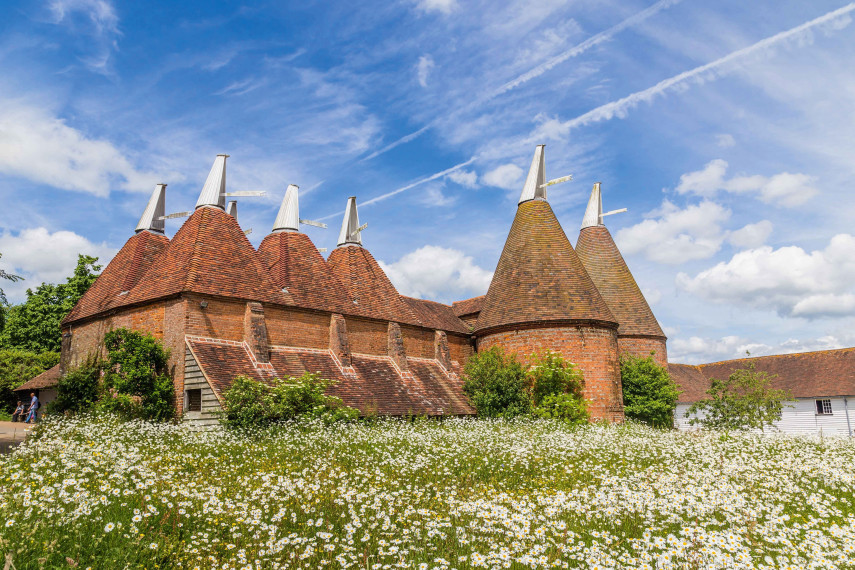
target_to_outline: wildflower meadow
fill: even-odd
[[[501,420],[389,421],[327,425],[317,421],[288,423],[265,431],[239,432],[218,428],[199,432],[186,425],[123,423],[109,416],[45,422],[25,444],[0,460],[0,551],[18,568],[366,568],[370,569],[569,568],[855,568],[855,507],[853,503],[855,447],[848,439],[654,430],[640,425],[570,427],[552,420]]]

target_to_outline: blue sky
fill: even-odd
[[[328,221],[330,229],[306,228],[318,247],[334,248],[346,196],[358,196],[364,245],[381,261],[401,293],[448,302],[484,293],[506,237],[535,144],[546,143],[547,178],[573,173],[574,181],[550,188],[550,202],[574,244],[593,181],[603,181],[604,208],[630,210],[605,219],[667,334],[671,361],[702,362],[741,356],[855,345],[855,65],[854,5],[840,2],[651,0],[505,2],[450,0],[403,0],[395,2],[114,3],[104,0],[8,2],[0,28],[0,247],[0,267],[27,277],[21,284],[2,284],[13,302],[22,300],[26,287],[68,276],[79,251],[109,259],[131,234],[155,182],[167,182],[167,210],[191,210],[216,153],[229,153],[228,189],[267,191],[267,197],[239,200],[240,222],[256,245],[268,233],[288,182],[301,185],[301,216]],[[171,220],[167,232],[173,235],[182,221]]]

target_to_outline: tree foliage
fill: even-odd
[[[651,355],[644,358],[633,356],[626,356],[621,359],[620,365],[623,394],[624,412],[626,417],[643,422],[655,427],[664,428],[673,427],[673,417],[680,391],[670,376],[666,368],[657,364]]]
[[[2,330],[5,322],[8,301],[4,291],[0,286],[0,330]],[[12,282],[16,282],[22,279],[22,277],[14,274],[8,273],[0,268],[0,279],[8,280]],[[0,258],[2,258],[2,253],[0,253]]]
[[[47,406],[48,413],[79,413],[90,411],[96,403],[100,395],[100,379],[104,366],[104,362],[91,355],[83,364],[68,371],[59,381],[57,387],[57,398]]]
[[[5,321],[0,338],[0,346],[38,352],[48,351],[59,352],[61,347],[61,322],[96,279],[102,266],[96,264],[98,258],[84,255],[78,255],[78,262],[72,275],[62,284],[41,283],[35,290],[27,289],[27,300],[22,304],[9,307],[6,311]]]
[[[697,415],[688,422],[693,425],[701,425],[709,429],[736,430],[759,429],[763,431],[781,418],[782,412],[788,401],[793,399],[788,391],[773,389],[770,385],[771,380],[778,376],[755,370],[755,363],[751,362],[747,367],[736,370],[725,380],[712,379],[710,389],[706,392],[709,398],[693,403],[686,412],[685,417]]]
[[[166,420],[174,416],[174,385],[168,370],[169,353],[153,336],[124,328],[119,328],[105,334],[104,343],[107,353],[102,389],[103,393],[98,405],[100,409],[115,412],[127,418],[138,418],[152,420]]]
[[[237,376],[230,387],[224,394],[224,411],[221,419],[226,426],[237,428],[264,427],[277,422],[303,417],[319,418],[326,423],[356,420],[359,416],[358,410],[345,406],[339,398],[324,394],[333,381],[321,378],[320,374],[307,372],[299,378],[276,379],[270,384],[257,381],[244,375]]]
[[[463,389],[480,417],[502,417],[509,418],[528,413],[530,408],[530,401],[524,367],[513,355],[507,355],[498,347],[491,347],[490,349],[474,354],[467,362],[464,369],[464,382]]]
[[[54,352],[37,353],[14,349],[0,349],[0,411],[12,411],[21,396],[15,394],[13,390],[44,371],[59,363],[59,354]],[[28,394],[24,399],[28,401]]]

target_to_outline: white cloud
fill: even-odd
[[[819,192],[812,185],[815,181],[813,177],[803,174],[779,173],[769,178],[761,175],[741,176],[725,179],[728,163],[720,158],[708,163],[702,170],[683,174],[676,189],[679,194],[693,194],[706,197],[711,197],[721,190],[733,193],[757,193],[760,200],[766,203],[791,207],[803,204]]]
[[[450,173],[445,177],[466,188],[477,188],[478,186],[477,174],[473,171],[463,170],[458,170]]]
[[[160,174],[141,172],[134,168],[127,157],[111,143],[105,140],[93,139],[43,110],[8,101],[0,101],[0,173],[20,177],[62,189],[86,192],[101,197],[108,197],[112,188],[134,191],[150,191],[161,178],[173,180],[181,177],[173,173],[167,177]]]
[[[458,6],[456,0],[418,0],[417,7],[421,10],[427,13],[432,12],[439,12],[447,15],[454,11]]]
[[[17,234],[6,232],[0,234],[0,267],[8,272],[23,276],[26,279],[17,283],[4,282],[0,284],[12,303],[20,302],[25,299],[25,291],[29,288],[34,289],[43,282],[54,283],[64,282],[76,266],[78,253],[99,257],[99,264],[106,265],[118,251],[104,243],[97,244],[71,231],[57,231],[52,233],[44,227],[24,229]]]
[[[782,342],[771,344],[755,341],[734,335],[722,337],[717,339],[694,336],[686,339],[676,338],[668,342],[669,361],[690,364],[700,364],[746,357],[746,350],[753,356],[762,356],[776,354],[785,354],[842,348],[847,345],[844,340],[832,335],[825,336],[814,339],[788,339]]]
[[[855,315],[855,255],[855,237],[848,234],[840,234],[833,237],[825,249],[808,252],[799,247],[791,246],[776,249],[766,246],[737,253],[729,261],[720,263],[692,277],[680,272],[676,279],[679,287],[709,300],[744,305],[762,309],[774,309],[782,316],[795,316],[809,318]]]
[[[642,293],[646,301],[651,305],[655,305],[660,302],[662,298],[662,294],[660,290],[654,288],[650,288],[642,287]]]
[[[457,196],[449,196],[443,193],[443,188],[441,184],[436,183],[426,186],[422,193],[420,202],[423,204],[434,207],[449,206],[455,203],[457,200]]]
[[[423,87],[427,87],[428,78],[430,73],[435,66],[435,63],[433,59],[430,55],[424,55],[419,58],[417,66],[417,75],[419,84]]]
[[[492,278],[492,273],[477,266],[471,257],[458,250],[428,245],[404,255],[396,262],[388,264],[380,262],[381,266],[399,291],[405,295],[439,300],[449,302],[466,297],[485,293]]]
[[[105,0],[52,0],[48,6],[52,17],[53,23],[65,25],[74,29],[79,28],[83,29],[84,33],[93,38],[91,45],[92,53],[81,59],[91,70],[98,73],[107,74],[109,60],[112,52],[118,49],[117,39],[121,34],[118,27],[119,19],[113,4]],[[73,17],[77,15],[84,16],[82,25]]]
[[[730,211],[715,203],[707,201],[681,209],[666,199],[659,210],[653,213],[659,218],[645,220],[640,223],[617,232],[616,241],[622,252],[629,255],[640,253],[650,260],[660,263],[677,264],[691,260],[708,258],[715,254],[720,248],[725,236],[720,224],[728,220],[730,216]]]
[[[728,242],[735,246],[742,248],[755,248],[764,244],[773,230],[773,224],[767,220],[763,220],[753,224],[748,224],[741,229],[730,232],[727,238]]]
[[[718,146],[722,148],[729,148],[735,146],[736,142],[733,136],[725,133],[716,135],[716,141]]]
[[[482,182],[487,185],[502,188],[508,190],[521,189],[523,181],[524,170],[513,163],[507,163],[487,172],[482,177]]]

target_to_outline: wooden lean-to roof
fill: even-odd
[[[266,274],[256,252],[234,218],[216,206],[204,206],[197,209],[177,232],[163,253],[156,259],[135,288],[127,295],[126,304],[132,304],[169,296],[184,292],[189,292],[286,305],[294,305],[293,300],[289,294],[281,291]]]
[[[60,378],[60,366],[58,364],[29,380],[24,384],[14,389],[15,392],[26,392],[34,390],[53,388],[57,386]]]
[[[517,324],[556,321],[595,321],[612,324],[617,322],[576,254],[547,201],[542,199],[532,199],[519,204],[518,209],[475,327],[476,334],[495,328]]]
[[[612,313],[619,323],[618,335],[641,335],[666,337],[608,230],[603,224],[582,228],[575,250],[578,256]]]

